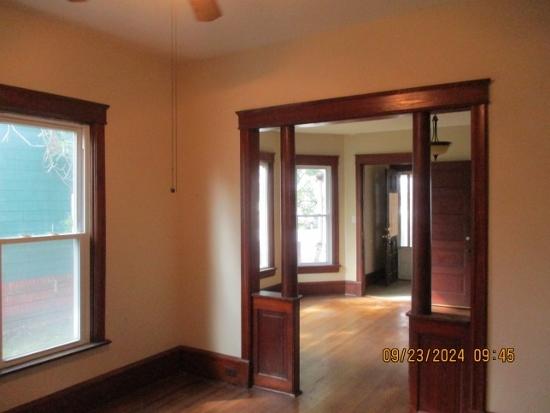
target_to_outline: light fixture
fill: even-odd
[[[189,0],[194,13],[196,18],[200,22],[210,22],[219,18],[223,15],[222,14],[216,0]]]
[[[439,141],[438,136],[437,128],[438,118],[434,113],[432,120],[432,138],[430,144],[431,149],[431,153],[435,161],[437,161],[438,156],[445,154],[452,143],[449,141]]]

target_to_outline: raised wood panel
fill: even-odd
[[[462,214],[466,213],[466,200],[464,197],[464,189],[444,188],[432,188],[432,214]]]
[[[288,323],[288,314],[257,309],[258,336],[261,338],[262,348],[258,353],[257,370],[259,374],[288,378],[288,373],[285,368],[285,342],[287,341],[285,324]]]
[[[463,221],[462,216],[437,214],[432,216],[432,243],[439,240],[452,241],[464,241],[464,236],[467,232]]]
[[[450,188],[448,187],[462,188],[465,182],[469,181],[470,178],[469,161],[456,161],[452,162],[432,162],[432,172],[437,172],[432,175],[432,188]],[[468,165],[468,168],[463,167]]]
[[[439,295],[440,293],[451,294],[457,294],[464,293],[465,289],[464,280],[461,274],[451,274],[447,273],[439,272],[432,283],[432,288],[435,290],[432,298],[434,302],[438,302]]]
[[[464,350],[465,362],[446,363],[430,361],[410,364],[409,372],[411,383],[411,405],[413,410],[432,413],[464,413],[469,412],[469,396],[468,389],[469,378],[467,369],[471,362],[469,340],[469,322],[467,318],[456,316],[446,316],[437,314],[418,316],[410,314],[410,340],[411,348],[424,350],[425,355],[428,349],[449,349]]]
[[[461,399],[461,387],[463,366],[459,363],[421,363],[419,366],[419,409],[428,412],[460,413],[462,404]],[[429,335],[419,336],[419,347],[423,349],[453,349],[460,350],[463,342],[459,339],[452,339]]]
[[[299,298],[284,297],[278,292],[262,291],[253,295],[253,384],[256,386],[279,391],[295,395],[299,393]]]
[[[459,249],[452,247],[443,247],[438,249],[432,253],[432,271],[436,271],[440,267],[451,267],[451,268],[464,266],[465,262],[464,252],[463,248]]]

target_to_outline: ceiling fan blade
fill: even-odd
[[[189,0],[197,20],[203,22],[207,22],[215,20],[223,15],[222,14],[216,0]]]

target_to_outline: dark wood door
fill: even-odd
[[[432,162],[432,292],[432,304],[460,307],[470,307],[471,266],[470,223],[471,208],[470,203],[470,161],[462,161],[458,162]]]

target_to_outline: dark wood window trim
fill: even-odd
[[[108,105],[0,84],[0,112],[39,117],[45,119],[64,120],[89,126],[89,135],[91,147],[91,218],[92,222],[90,238],[90,342],[83,345],[39,358],[1,370],[0,375],[6,374],[35,366],[110,343],[105,336],[105,287],[106,265],[106,235],[105,202],[105,128],[107,121],[107,115]]]
[[[267,202],[268,206],[269,234],[269,266],[266,268],[260,268],[259,275],[260,278],[266,278],[275,275],[276,271],[275,262],[275,242],[274,231],[275,227],[274,222],[274,166],[275,154],[270,152],[260,152],[259,161],[268,165],[268,198]]]
[[[338,205],[339,201],[338,182],[338,156],[326,155],[296,155],[296,163],[297,167],[302,166],[327,166],[331,168],[331,203],[332,207],[331,212],[332,220],[332,260],[331,264],[298,266],[298,274],[325,273],[330,273],[339,272],[340,268],[339,259],[339,210]]]

